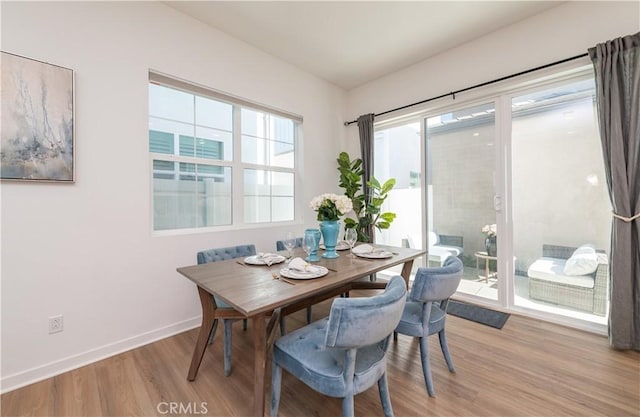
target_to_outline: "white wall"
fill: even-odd
[[[365,85],[349,91],[347,106],[348,119],[353,120],[362,114],[378,113],[526,70],[587,52],[588,48],[610,39],[635,33],[640,30],[640,2],[613,2],[569,1],[516,24],[509,26]],[[357,127],[349,130],[350,144],[357,136]],[[448,98],[431,104],[436,105],[452,100]],[[463,92],[457,97],[465,97]],[[392,114],[384,117],[397,116]]]
[[[174,270],[178,267],[195,263],[195,252],[206,248],[254,242],[261,251],[274,250],[275,240],[283,235],[284,227],[162,237],[151,236],[150,175],[148,152],[148,72],[150,68],[238,96],[304,116],[304,170],[308,173],[328,172],[324,175],[305,175],[304,202],[321,193],[338,191],[335,159],[344,145],[344,91],[156,2],[18,2],[2,2],[2,50],[75,69],[76,148],[77,178],[75,185],[7,182],[1,183],[2,207],[2,307],[2,388],[3,392],[117,352],[199,325],[200,306],[194,286]],[[64,314],[64,332],[48,336],[48,316]],[[306,225],[317,224],[312,212],[304,204]],[[294,228],[301,233],[304,223]]]

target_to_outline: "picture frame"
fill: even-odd
[[[75,183],[75,99],[74,70],[3,51],[1,51],[1,92],[0,159],[0,180]]]

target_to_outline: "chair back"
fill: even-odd
[[[383,293],[371,297],[353,298],[338,298],[333,301],[328,321],[325,342],[326,347],[349,348],[354,348],[371,345],[383,340],[391,334],[398,324],[402,315],[406,301],[406,287],[404,279],[398,275],[391,279]]]
[[[279,240],[277,241],[276,242],[276,249],[277,251],[281,251],[286,250],[286,248],[284,244],[284,240]],[[296,240],[294,247],[302,247],[302,242],[303,238],[301,237],[297,237]]]
[[[197,263],[202,264],[226,260],[235,258],[251,256],[256,254],[255,244],[244,244],[246,245],[241,245],[222,248],[217,248],[201,251],[197,253]]]
[[[442,267],[427,268],[423,267],[418,268],[410,294],[409,298],[413,301],[427,302],[445,300],[455,293],[463,275],[463,265],[461,259],[450,255],[445,261]]]

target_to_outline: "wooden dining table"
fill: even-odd
[[[196,284],[200,293],[203,310],[211,306],[211,298],[206,299],[202,294],[212,294],[223,300],[251,320],[253,333],[254,355],[254,416],[264,416],[265,386],[265,373],[268,350],[276,336],[276,329],[280,317],[337,294],[353,289],[382,289],[387,285],[385,280],[372,280],[362,278],[398,265],[403,265],[401,274],[408,286],[414,260],[426,253],[424,250],[375,245],[392,253],[392,257],[376,259],[351,257],[348,251],[340,252],[340,257],[333,259],[322,258],[313,265],[322,265],[328,269],[328,274],[318,278],[302,280],[273,279],[286,264],[282,263],[269,266],[264,265],[249,265],[241,258],[177,268],[178,272]],[[302,257],[306,255],[299,247],[293,250],[293,257]]]

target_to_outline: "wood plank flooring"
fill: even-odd
[[[439,348],[437,337],[431,337],[432,369],[437,398],[429,398],[424,385],[417,340],[400,335],[397,343],[391,342],[388,353],[388,372],[392,403],[396,416],[500,416],[508,417],[577,416],[640,416],[640,352],[611,350],[605,337],[513,315],[501,331],[452,316],[447,319],[448,339],[457,374],[449,374]],[[189,331],[2,395],[1,416],[249,416],[252,410],[252,375],[253,369],[251,327],[245,332],[238,322],[234,326],[232,375],[225,378],[222,361],[222,329],[206,352],[196,381],[188,382],[186,377],[198,329]],[[341,399],[329,398],[316,393],[285,372],[279,416],[340,416]],[[355,416],[381,416],[382,412],[377,389],[373,388],[355,397]],[[289,331],[303,324],[305,311],[287,317]],[[314,320],[328,313],[329,301],[314,307]]]

